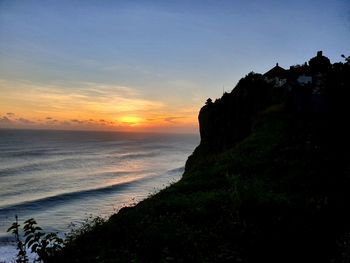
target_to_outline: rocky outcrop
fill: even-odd
[[[214,102],[208,101],[206,105],[201,108],[199,115],[199,121],[201,140],[201,147],[206,150],[217,151],[231,146],[238,141],[245,137],[251,132],[254,118],[257,113],[273,103],[280,101],[283,96],[282,90],[276,88],[265,80],[261,74],[251,73],[239,81],[231,93],[226,93],[219,99]]]

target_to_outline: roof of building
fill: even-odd
[[[287,72],[288,71],[278,65],[278,63],[275,64],[277,65],[262,75],[264,75],[264,76],[269,78],[280,77],[285,77],[285,76]]]

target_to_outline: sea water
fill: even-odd
[[[183,172],[186,160],[199,142],[198,135],[106,132],[76,131],[12,130],[0,130],[0,262],[11,262],[16,253],[13,237],[5,231],[11,226],[16,214],[21,222],[29,218],[34,218],[46,232],[57,232],[61,234],[69,232],[72,224],[78,225],[89,217],[101,216],[105,218],[124,206],[133,204],[160,190],[173,182],[179,180]]]

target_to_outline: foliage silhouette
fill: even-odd
[[[15,222],[13,222],[12,226],[6,231],[9,232],[13,232],[11,233],[15,236],[15,240],[17,244],[17,247],[18,253],[16,257],[16,262],[19,263],[24,263],[28,262],[28,258],[26,254],[25,245],[20,238],[19,232],[20,228],[20,226],[18,223],[18,217],[16,214],[15,218]]]
[[[26,248],[31,249],[29,250],[37,256],[34,258],[34,262],[47,262],[49,258],[54,256],[59,251],[63,248],[64,240],[58,237],[57,233],[47,233],[41,232],[42,228],[38,226],[36,221],[32,217],[24,222],[23,229],[25,241],[23,242],[20,237],[20,226],[18,223],[18,218],[16,214],[15,221],[12,225],[8,230],[8,232],[12,232],[15,236],[18,252],[16,262],[21,263],[28,263],[28,257],[26,253]]]

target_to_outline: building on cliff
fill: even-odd
[[[290,67],[290,82],[292,86],[290,97],[292,97],[294,108],[297,112],[302,113],[310,112],[311,113],[323,113],[327,112],[329,107],[329,103],[325,94],[327,79],[332,66],[329,59],[322,55],[322,51],[318,51],[316,56],[310,59],[308,64],[293,66]]]
[[[287,80],[288,70],[283,69],[285,68],[280,67],[278,63],[275,64],[277,65],[265,73],[263,75],[265,79],[268,83],[272,83],[275,87],[281,87],[285,84]]]
[[[311,69],[312,74],[323,73],[327,72],[329,70],[331,66],[331,62],[330,61],[327,57],[323,56],[322,51],[318,51],[316,57],[311,58],[309,61],[310,71]]]
[[[297,79],[298,84],[302,86],[310,85],[312,82],[312,76],[306,75],[307,74],[304,74],[300,75]]]

